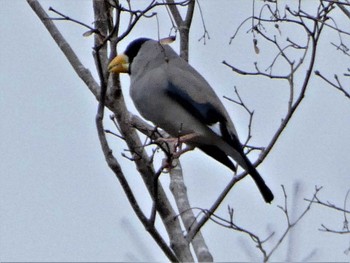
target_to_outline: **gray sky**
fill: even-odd
[[[82,81],[77,77],[61,52],[25,1],[2,0],[0,11],[0,31],[2,35],[0,43],[0,111],[2,116],[0,154],[0,261],[166,261],[165,257],[135,217],[115,177],[106,165],[99,145],[94,121],[97,103]],[[227,205],[234,207],[236,222],[264,238],[274,229],[278,238],[285,225],[285,218],[277,205],[284,204],[280,185],[284,184],[292,202],[294,183],[300,183],[300,194],[290,206],[297,215],[308,205],[302,198],[312,196],[315,185],[324,187],[319,197],[339,205],[343,204],[345,195],[349,187],[350,149],[350,101],[313,76],[311,86],[301,107],[269,156],[258,169],[276,196],[272,205],[265,205],[252,180],[248,177],[235,186],[218,211],[220,215],[227,215]],[[228,41],[241,21],[250,15],[251,2],[245,1],[222,1],[221,5],[201,0],[205,20],[211,39],[204,45],[198,41],[203,31],[197,8],[192,30],[190,62],[209,82],[220,96],[234,96],[233,87],[237,86],[246,102],[255,112],[252,145],[265,145],[278,125],[286,105],[288,87],[283,83],[260,78],[244,77],[234,74],[220,62],[224,60],[248,70],[253,68],[253,62],[273,55],[262,45],[260,55],[255,54],[250,36],[242,29],[240,37],[230,46]],[[330,227],[342,229],[343,215],[315,205],[292,234],[294,242],[292,260],[300,261],[317,249],[311,261],[348,261],[350,256],[343,253],[349,246],[349,237],[325,233],[317,231],[322,223]],[[195,207],[208,208],[229,180],[231,172],[197,150],[181,157],[191,204]],[[261,261],[260,255],[249,238],[209,222],[202,231],[216,261]],[[95,73],[92,55],[92,38],[81,37],[86,30],[72,23],[60,21],[56,23],[86,66]],[[316,68],[330,75],[343,72],[348,65],[348,58],[337,53],[327,39],[337,39],[330,31],[322,40]],[[119,159],[145,211],[149,211],[151,203],[132,164],[119,154],[125,147],[119,139],[109,138],[115,154]],[[45,8],[51,6],[70,16],[87,23],[94,22],[90,1],[41,1]],[[120,46],[121,52],[128,42],[139,36],[157,38],[157,20],[151,19],[139,25]],[[246,137],[247,115],[229,101],[224,101],[241,137]],[[161,37],[169,34],[169,19],[159,12]],[[285,242],[271,259],[279,262],[287,257],[287,247]],[[136,113],[128,96],[128,76],[123,76],[123,87],[131,110]],[[168,188],[168,175],[162,175],[161,182]],[[339,26],[350,23],[348,19],[339,17]],[[295,39],[304,40],[297,32],[293,33]],[[106,117],[106,127],[112,127]]]

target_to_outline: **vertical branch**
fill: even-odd
[[[182,18],[177,6],[174,4],[174,0],[167,0],[165,1],[169,4],[169,8],[172,15],[175,21],[177,27],[180,33],[180,56],[187,61],[188,61],[189,48],[189,36],[194,10],[195,4],[195,0],[189,0],[189,2],[187,8],[187,12],[184,20],[183,18]]]
[[[95,47],[97,47],[101,45],[106,37],[107,37],[109,31],[108,24],[109,26],[108,19],[108,14],[110,14],[110,9],[108,6],[108,1],[94,0],[93,1],[94,20],[95,28],[101,33],[99,34],[94,34],[94,37]],[[103,45],[99,48],[98,53],[98,55],[100,59],[102,68],[103,78],[106,83],[107,77],[108,79],[107,62],[108,64],[107,55],[107,45]],[[101,65],[98,65],[96,59],[96,55],[95,58],[96,68],[97,68]]]
[[[182,221],[188,232],[196,221],[196,219],[192,209],[191,208],[188,198],[186,186],[185,186],[180,162],[177,160],[177,165],[171,170],[170,175],[171,179],[170,188],[174,196],[179,212]],[[192,244],[198,260],[200,262],[213,262],[213,258],[209,250],[201,233],[197,232],[192,241]]]
[[[113,75],[110,78],[108,90],[112,90],[117,91],[108,93],[110,97],[106,100],[112,104],[112,109],[120,129],[121,134],[125,140],[132,155],[137,169],[140,174],[151,197],[157,204],[156,208],[161,218],[170,239],[170,246],[179,260],[189,262],[194,260],[189,249],[189,246],[183,235],[180,223],[161,185],[157,179],[157,191],[155,191],[155,185],[154,181],[156,177],[151,158],[147,154],[139,137],[135,129],[132,127],[131,123],[132,115],[128,112],[120,85],[119,76]],[[116,36],[112,36],[111,41],[112,48],[116,47],[117,43],[123,38]],[[119,25],[119,18],[117,16],[115,24]],[[111,50],[111,58],[115,53],[115,49]],[[151,221],[154,222],[154,215],[152,211]],[[121,13],[121,10],[117,8],[117,15]],[[131,29],[135,24],[136,22],[130,25]],[[99,0],[95,0],[98,4]],[[148,6],[149,10],[152,6]],[[128,31],[128,28],[123,34]]]
[[[196,219],[191,208],[188,198],[182,170],[180,163],[178,162],[177,166],[170,171],[171,184],[170,188],[173,194],[183,223],[188,233],[196,222]],[[189,50],[189,36],[195,5],[195,0],[190,0],[187,7],[187,11],[184,20],[181,16],[177,6],[175,5],[173,0],[167,0],[168,6],[180,33],[180,56],[188,62]],[[186,239],[191,242],[199,262],[212,262],[213,258],[201,233],[198,230],[191,240]]]

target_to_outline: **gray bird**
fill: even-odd
[[[224,106],[212,88],[204,78],[169,46],[157,41],[146,38],[139,38],[130,43],[124,53],[119,55],[112,60],[108,67],[110,72],[119,73],[130,73],[130,94],[137,109],[143,117],[162,129],[175,138],[184,138],[184,142],[191,147],[197,147],[210,156],[236,172],[236,166],[229,158],[229,156],[248,172],[254,180],[266,202],[270,203],[275,198],[256,169],[245,155],[234,126]]]

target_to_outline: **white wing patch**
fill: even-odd
[[[213,132],[221,137],[222,137],[221,129],[220,126],[220,122],[217,122],[211,125],[208,125],[208,126]]]

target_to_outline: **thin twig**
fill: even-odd
[[[315,75],[319,77],[325,81],[327,83],[341,92],[346,96],[344,97],[350,98],[350,93],[344,89],[339,80],[339,79],[335,73],[334,77],[337,83],[334,83],[331,81],[317,70],[315,71]]]
[[[70,21],[80,25],[89,29],[89,32],[94,33],[101,34],[98,30],[88,25],[87,24],[75,19],[68,16],[62,13],[51,7],[50,6],[48,10],[53,12],[58,15],[62,17],[58,18],[50,18],[50,20],[61,20]]]
[[[197,208],[192,209],[198,209],[205,215],[209,216],[210,220],[219,225],[223,227],[228,228],[241,233],[248,235],[262,254],[264,263],[265,262],[269,261],[271,257],[280,246],[283,242],[292,228],[296,226],[305,216],[309,211],[313,203],[313,200],[317,199],[317,195],[322,188],[323,187],[315,187],[315,191],[312,198],[302,213],[293,222],[290,216],[290,210],[288,207],[288,196],[284,186],[282,185],[282,189],[284,197],[284,205],[279,207],[285,216],[286,222],[286,227],[276,242],[268,252],[268,250],[265,245],[272,237],[278,235],[274,232],[270,233],[268,236],[262,239],[257,235],[251,231],[237,225],[234,221],[234,209],[228,206],[228,210],[229,218],[227,219],[211,212],[210,210]]]

